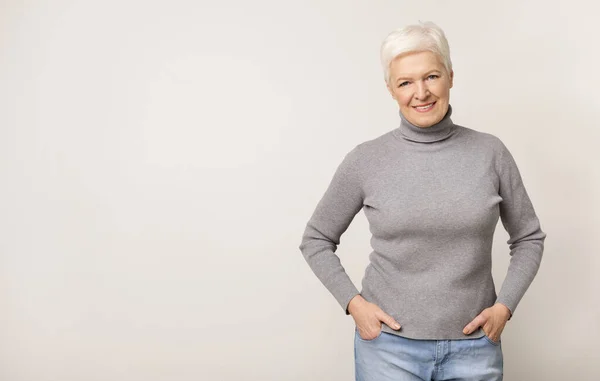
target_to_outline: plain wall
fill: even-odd
[[[119,1],[1,1],[0,6],[0,377],[2,381],[187,380],[353,380],[353,323],[308,268],[298,248],[304,227],[344,155],[356,145],[398,127],[398,108],[386,91],[379,60],[380,43],[391,30],[421,20],[433,20],[447,32],[456,76],[451,95],[455,123],[497,135],[513,153],[547,238],[541,269],[502,335],[506,380],[599,380],[600,305],[598,277],[600,270],[600,162],[599,29],[594,2],[368,1]],[[358,287],[370,253],[368,224],[361,211],[343,237],[337,254]],[[499,223],[493,253],[495,282],[499,288],[509,263],[508,236]]]

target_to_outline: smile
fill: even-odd
[[[420,106],[413,106],[414,109],[418,112],[426,112],[432,109],[434,106],[436,102],[433,102],[428,104]]]

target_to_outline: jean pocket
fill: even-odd
[[[383,329],[381,329],[379,333],[375,338],[371,339],[364,339],[361,337],[359,332],[357,328],[355,328],[355,334],[358,340],[365,342],[372,342],[378,339],[382,336],[383,332]]]
[[[501,340],[500,338],[498,342],[496,342],[492,340],[484,333],[484,334],[483,338],[484,337],[486,341],[495,346],[499,346],[501,344]]]

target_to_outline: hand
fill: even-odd
[[[348,306],[348,312],[352,315],[361,338],[365,340],[371,340],[377,337],[381,331],[381,323],[384,323],[393,329],[397,330],[402,327],[395,320],[376,305],[367,301],[360,295],[356,295],[350,302]]]
[[[499,342],[501,334],[511,314],[509,308],[500,303],[497,303],[493,306],[485,309],[468,324],[464,327],[463,332],[465,334],[469,334],[473,332],[479,327],[483,327],[484,332],[493,342]]]

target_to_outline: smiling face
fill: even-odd
[[[397,102],[404,117],[411,123],[419,127],[429,127],[441,121],[447,112],[449,103],[449,91],[453,84],[453,72],[448,73],[440,58],[432,52],[428,51],[405,53],[390,62],[390,77],[388,87],[391,95]]]

